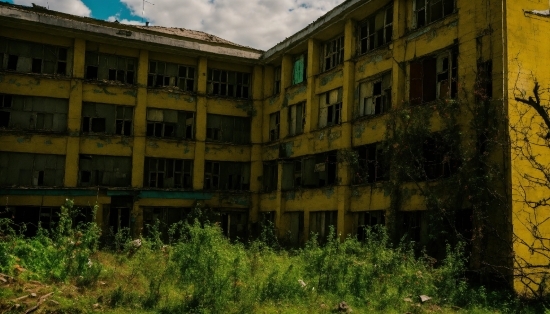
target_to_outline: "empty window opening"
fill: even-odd
[[[333,237],[337,233],[337,211],[320,211],[318,212],[310,212],[309,217],[309,228],[310,234],[316,234],[318,239],[319,243],[325,243],[328,239],[329,234],[330,236],[330,231],[331,225],[334,231]]]
[[[246,117],[225,116],[223,115],[208,114],[207,117],[206,139],[210,141],[217,141],[238,144],[246,144],[250,143],[250,135],[251,125],[250,118]]]
[[[220,213],[216,222],[220,225],[224,235],[230,239],[234,241],[238,240],[241,241],[245,241],[248,236],[248,216],[247,212],[243,211],[228,210],[222,209],[217,209]]]
[[[301,187],[306,188],[315,188],[333,185],[337,183],[338,178],[337,169],[337,151],[332,151],[330,152],[295,159],[284,163],[283,166],[282,189],[285,190],[290,190]]]
[[[419,28],[443,18],[454,13],[456,6],[456,0],[416,0],[413,2],[414,18],[414,28]]]
[[[400,230],[400,236],[406,240],[420,244],[425,240],[424,232],[423,228],[425,227],[424,224],[423,219],[425,219],[425,213],[422,211],[399,211],[398,214],[398,222],[400,225],[398,229]],[[416,249],[421,248],[417,244]]]
[[[410,89],[409,100],[412,105],[417,105],[439,99],[443,100],[448,99],[456,99],[458,91],[457,79],[458,75],[458,55],[457,51],[453,49],[452,51],[448,51],[434,57],[428,57],[410,64]]]
[[[120,106],[108,104],[94,103],[83,103],[82,110],[82,122],[81,131],[85,134],[91,133],[100,134],[111,134],[124,135],[128,136],[132,135],[133,123],[133,118],[134,108],[130,106]]]
[[[306,104],[307,103],[303,102],[295,105],[289,106],[288,114],[289,128],[288,132],[289,136],[293,136],[304,133],[305,123],[305,112]]]
[[[85,57],[86,79],[92,80],[109,81],[114,81],[125,84],[134,85],[137,65],[137,59],[135,58],[98,53],[87,51]]]
[[[320,104],[319,123],[319,127],[321,128],[329,126],[336,125],[341,123],[342,97],[343,88],[339,88],[320,95],[322,96],[320,98],[321,106]]]
[[[183,91],[187,91],[191,92],[194,91],[195,81],[195,69],[194,67],[172,63],[157,61],[149,61],[149,71],[147,85],[149,87],[165,87],[167,86],[176,87]]]
[[[460,165],[459,153],[451,147],[445,140],[435,134],[434,136],[425,140],[423,144],[423,156],[424,162],[423,166],[426,179],[431,180],[442,178],[446,178],[457,172]]]
[[[263,175],[262,179],[263,183],[263,191],[266,192],[270,192],[275,191],[277,190],[278,178],[278,164],[275,160],[270,162],[264,162],[263,167]]]
[[[354,170],[354,183],[356,184],[371,183],[389,180],[389,159],[386,157],[387,153],[384,147],[381,143],[375,143],[356,148],[355,151],[358,155],[358,162]]]
[[[284,214],[284,218],[287,222],[288,229],[286,230],[285,239],[290,246],[297,247],[301,245],[304,241],[305,237],[304,236],[304,212],[288,212]]]
[[[306,72],[307,65],[306,58],[307,60],[306,54],[301,54],[295,58],[293,65],[292,82],[293,85],[299,84],[305,82],[307,79],[307,70]]]
[[[327,71],[334,68],[338,65],[343,63],[344,53],[344,35],[329,41],[324,44],[324,54],[323,71]]]
[[[9,206],[0,214],[0,218],[10,219],[17,231],[22,230],[25,237],[32,237],[37,235],[39,228],[48,231],[52,231],[59,221],[60,207],[29,206]]]
[[[16,40],[0,37],[0,69],[4,69],[18,72],[57,75],[68,75],[69,72],[67,68],[69,53],[67,48]],[[7,60],[2,64],[2,59]]]
[[[146,187],[157,188],[166,188],[187,189],[192,188],[192,183],[193,161],[191,160],[172,159],[152,158],[147,157],[145,161],[144,182]]]
[[[152,235],[154,225],[158,226],[158,230],[161,234],[161,238],[164,243],[169,243],[170,239],[170,229],[177,223],[188,221],[188,218],[190,210],[189,208],[171,207],[148,207],[143,209],[144,235]],[[193,223],[193,221],[189,221],[189,223]]]
[[[123,187],[127,187],[131,185],[132,161],[132,157],[130,157],[95,155],[80,155],[79,162],[79,186],[85,187],[96,186]]]
[[[375,49],[391,42],[392,38],[393,18],[393,4],[380,10],[363,21],[359,24],[360,40],[360,55]]]
[[[388,111],[391,107],[391,72],[387,72],[381,78],[366,82],[360,84],[359,112],[358,113],[360,117],[365,116],[382,114]]]
[[[205,161],[204,188],[208,190],[250,190],[250,164],[245,162],[235,162],[213,161]]]
[[[3,152],[0,155],[0,186],[63,186],[64,177],[65,155],[32,154],[30,153],[21,153]]]
[[[166,138],[171,138],[192,139],[194,135],[194,113],[192,112],[171,110],[167,109],[157,109],[149,108],[147,111],[147,136]]]
[[[368,229],[380,226],[385,227],[385,211],[381,210],[373,211],[360,212],[356,214],[357,218],[356,226],[355,230],[358,241],[363,241],[367,239],[368,233]]]
[[[280,135],[280,112],[276,112],[271,114],[270,114],[269,135],[269,140],[271,141],[275,141],[279,139]]]
[[[274,69],[274,94],[279,94],[281,91],[281,67],[279,66]]]
[[[0,94],[0,127],[9,129],[30,130],[56,132],[66,131],[67,123],[68,99],[62,99],[42,97]]]
[[[246,73],[213,69],[208,69],[208,94],[218,96],[240,98],[249,98],[250,82],[250,74]]]

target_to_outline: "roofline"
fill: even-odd
[[[257,60],[262,57],[262,51],[251,48],[234,46],[221,43],[211,43],[195,39],[178,36],[167,36],[164,34],[156,32],[144,32],[142,28],[133,27],[129,25],[120,24],[66,14],[55,11],[34,10],[27,7],[15,6],[15,5],[0,3],[0,19],[15,19],[25,21],[31,23],[36,23],[55,28],[60,28],[88,33],[104,37],[106,36],[114,38],[158,45],[161,45],[186,49],[225,56],[242,58],[246,59]],[[130,32],[120,32],[120,29],[131,30]]]
[[[311,37],[311,35],[320,31],[336,21],[335,19],[337,18],[354,6],[363,5],[371,2],[373,0],[347,0],[313,22],[304,28],[268,50],[262,55],[261,59],[264,60],[268,59],[274,56],[278,53],[298,44]]]

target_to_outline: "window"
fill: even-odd
[[[8,70],[27,73],[33,73],[57,75],[67,75],[71,73],[68,68],[69,60],[69,49],[65,47],[61,47],[42,44],[16,40],[0,37],[0,69]]]
[[[137,59],[135,58],[113,55],[97,53],[86,51],[85,61],[86,71],[85,78],[91,80],[110,81],[114,81],[126,84],[135,85],[135,76],[137,64]]]
[[[195,73],[195,68],[193,67],[158,61],[149,61],[149,70],[147,87],[164,87],[168,86],[177,87],[183,91],[194,91]]]
[[[274,94],[279,94],[281,90],[281,67],[279,66],[274,69]]]
[[[176,236],[175,234],[170,234],[170,228],[178,222],[187,221],[188,215],[191,209],[187,208],[173,207],[147,207],[143,209],[143,213],[144,235],[149,236],[153,235],[155,231],[160,233],[161,238],[164,243],[169,243],[170,239]],[[154,229],[154,225],[158,223],[157,230]]]
[[[132,161],[131,157],[112,156],[92,155],[80,155],[79,162],[79,186],[83,187],[98,186],[123,187],[127,187],[131,185]]]
[[[273,161],[269,162],[264,162],[263,167],[263,191],[266,192],[276,191],[277,190],[278,178],[278,165],[276,161]]]
[[[324,46],[324,54],[323,71],[327,71],[335,67],[343,62],[344,54],[344,35],[325,43]]]
[[[319,242],[323,243],[327,241],[329,234],[331,225],[334,230],[334,235],[336,235],[337,221],[338,211],[320,211],[318,212],[310,212],[309,221],[310,234],[317,234]]]
[[[151,158],[147,157],[145,159],[144,186],[152,188],[192,188],[192,175],[193,161],[191,160]]]
[[[24,96],[4,94],[0,94],[0,128],[20,130],[27,130],[46,131],[61,132],[66,131],[67,125],[68,100],[64,99],[29,96]]]
[[[387,112],[391,107],[391,85],[392,81],[391,72],[389,72],[377,79],[360,84],[359,113],[358,111],[359,116],[378,115]]]
[[[360,36],[360,55],[391,42],[392,38],[393,18],[393,4],[380,10],[363,21],[359,26]]]
[[[283,214],[284,220],[288,221],[286,233],[286,238],[290,245],[294,246],[298,246],[303,243],[304,237],[304,212],[288,212],[288,211]]]
[[[288,117],[289,125],[289,130],[288,132],[289,136],[293,136],[304,133],[305,123],[305,107],[306,103],[304,102],[294,105],[290,106],[288,111],[289,115]]]
[[[149,108],[147,111],[147,136],[170,138],[179,138],[192,139],[193,137],[194,116],[193,112],[164,109],[157,109]]]
[[[323,94],[321,94],[320,101],[321,103],[320,108],[319,127],[322,128],[328,126],[336,125],[341,123],[342,96],[342,87]]]
[[[478,63],[478,70],[477,75],[476,88],[475,93],[477,101],[486,101],[484,100],[492,99],[493,95],[492,76],[492,59],[487,61],[481,62]]]
[[[359,241],[363,241],[367,239],[367,229],[378,226],[385,226],[385,211],[381,210],[374,211],[370,211],[362,212],[357,213],[357,221],[356,234]]]
[[[412,105],[417,105],[439,99],[444,100],[449,98],[453,99],[457,97],[458,87],[457,82],[458,72],[457,70],[458,62],[457,58],[458,54],[455,49],[442,53],[437,56],[425,58],[419,61],[410,63],[410,91],[409,100]]]
[[[401,224],[400,228],[401,236],[406,238],[408,240],[416,243],[420,243],[422,239],[422,226],[423,212],[419,211],[399,211],[398,214],[399,221]]]
[[[358,153],[358,163],[355,170],[354,179],[354,184],[370,183],[388,180],[389,178],[389,163],[386,157],[383,145],[380,143],[375,143],[360,147],[354,150]]]
[[[251,127],[250,118],[245,117],[223,116],[223,115],[207,114],[207,122],[206,139],[210,141],[214,141],[227,142],[237,144],[246,144],[250,143],[250,131]]]
[[[0,186],[63,186],[64,178],[65,156],[61,155],[23,153],[2,152],[0,155]]]
[[[211,161],[206,161],[205,165],[204,188],[208,190],[250,190],[250,164],[243,162],[233,162]]]
[[[413,4],[415,28],[423,27],[428,24],[443,18],[455,12],[455,0],[414,0]]]
[[[307,61],[306,54],[302,54],[295,58],[293,65],[293,69],[292,84],[294,85],[299,84],[306,81],[307,79],[307,70],[306,72],[307,65]]]
[[[304,157],[285,162],[283,165],[282,190],[291,190],[299,187],[308,188],[315,188],[337,184],[337,155],[336,151],[331,151],[331,152],[319,154],[312,156]]]
[[[423,156],[424,162],[423,167],[426,179],[430,180],[442,178],[446,178],[457,172],[460,165],[460,161],[458,152],[454,151],[450,145],[442,138],[436,134],[433,134],[433,136],[425,140],[423,144]]]
[[[192,139],[194,132],[194,115],[192,112],[163,109],[158,109],[148,108],[147,113],[147,136],[165,138],[177,138]]]
[[[225,97],[245,98],[249,98],[250,80],[250,73],[245,73],[213,69],[208,69],[208,94]]]
[[[271,141],[275,141],[279,139],[280,131],[280,112],[276,112],[271,114],[270,114],[269,135],[269,140]]]
[[[221,227],[223,234],[231,240],[243,240],[247,238],[248,230],[248,213],[242,210],[224,209],[219,208],[215,210],[220,213],[215,222],[219,226]]]
[[[92,103],[83,103],[82,110],[82,122],[81,131],[85,134],[89,133],[104,134],[113,134],[129,136],[132,135],[133,123],[132,125],[134,108],[130,106],[119,106],[110,104]]]

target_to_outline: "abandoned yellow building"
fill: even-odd
[[[137,236],[158,218],[164,233],[170,224],[184,219],[194,207],[210,208],[228,237],[244,239],[257,233],[260,224],[271,220],[280,239],[296,246],[304,243],[312,232],[325,239],[332,224],[338,234],[364,237],[364,227],[385,224],[399,237],[405,236],[439,254],[445,247],[431,235],[431,229],[452,230],[469,241],[471,269],[500,273],[510,284],[514,274],[518,290],[531,284],[523,280],[518,257],[539,271],[548,265],[548,258],[515,241],[518,237],[531,244],[540,239],[524,221],[534,213],[522,196],[549,192],[532,186],[515,193],[524,180],[525,159],[515,158],[508,136],[510,129],[525,117],[516,111],[516,97],[532,90],[534,81],[550,82],[549,68],[538,64],[537,57],[546,53],[550,44],[541,38],[550,27],[549,4],[543,1],[397,0],[348,0],[300,31],[264,52],[197,31],[157,26],[132,26],[63,14],[37,6],[32,8],[0,3],[0,183],[1,217],[29,223],[26,233],[35,233],[39,222],[45,228],[55,222],[56,212],[68,197],[83,210],[81,220],[90,220],[93,206],[97,205],[96,219],[105,232],[128,228]],[[485,185],[469,186],[477,170]],[[407,162],[419,166],[416,172],[407,172]],[[537,229],[548,239],[550,226]],[[485,166],[471,164],[472,160],[485,161]],[[493,196],[474,195],[483,189]],[[415,134],[426,135],[413,144]],[[471,124],[481,122],[481,132]]]

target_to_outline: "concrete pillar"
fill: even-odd
[[[311,37],[308,42],[307,72],[307,89],[306,118],[304,133],[308,133],[318,128],[319,104],[319,100],[316,94],[315,87],[315,77],[320,71],[319,64],[320,52],[319,43]]]
[[[197,98],[195,118],[196,131],[195,136],[196,141],[195,148],[195,156],[193,166],[193,190],[202,190],[204,186],[204,170],[205,148],[206,133],[207,111],[207,101],[206,97],[207,87],[207,78],[208,62],[206,58],[203,57],[199,59],[198,69]]]
[[[147,111],[147,84],[148,60],[149,58],[147,50],[141,50],[139,56],[137,76],[137,91],[136,104],[134,112],[134,141],[132,159],[132,186],[136,188],[143,187],[145,148],[146,143],[147,123],[146,115]]]
[[[252,73],[253,83],[252,89],[253,107],[251,121],[251,141],[252,145],[251,150],[250,187],[251,193],[251,206],[249,214],[249,222],[257,222],[260,203],[259,193],[262,191],[262,183],[261,179],[263,170],[262,151],[262,132],[254,131],[263,129],[263,109],[262,99],[264,98],[263,91],[263,68],[260,66],[255,66]]]

